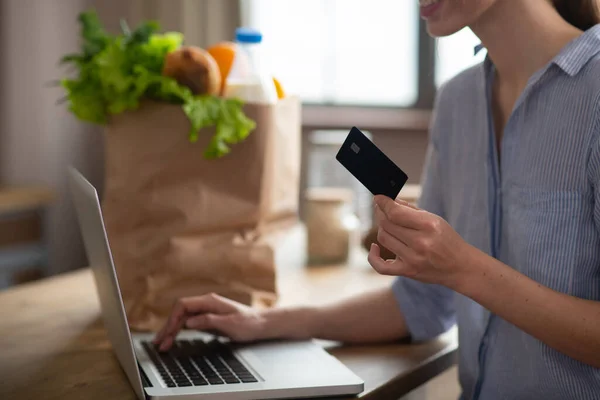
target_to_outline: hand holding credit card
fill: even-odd
[[[408,179],[407,175],[392,161],[366,136],[358,128],[353,127],[347,137],[337,154],[336,159],[357,179],[374,195],[384,195],[395,200]]]

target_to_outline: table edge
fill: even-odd
[[[406,395],[415,389],[451,368],[458,363],[458,345],[456,342],[454,346],[450,345],[424,360],[406,374],[398,376],[374,389],[361,398],[398,398]]]

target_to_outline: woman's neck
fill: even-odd
[[[547,0],[499,0],[474,24],[470,27],[476,35],[480,38],[496,68],[499,76],[503,82],[513,87],[524,88],[531,76],[554,58],[566,44],[581,35],[582,31],[565,22]]]

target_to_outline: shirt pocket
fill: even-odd
[[[521,188],[513,188],[506,198],[503,227],[505,243],[502,244],[503,251],[508,255],[508,264],[536,281],[554,290],[565,293],[570,293],[573,272],[577,264],[578,253],[583,239],[582,225],[586,202],[585,194],[575,191],[558,191]]]

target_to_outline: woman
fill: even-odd
[[[217,330],[236,340],[282,337],[334,339],[349,342],[369,342],[391,340],[409,335],[415,340],[431,339],[458,322],[460,337],[459,377],[465,399],[600,399],[600,32],[598,4],[593,0],[422,0],[421,11],[433,36],[447,36],[469,25],[489,52],[485,63],[467,70],[446,84],[438,93],[419,210],[380,196],[375,199],[379,225],[378,241],[397,255],[396,260],[381,260],[377,244],[370,249],[369,262],[379,273],[399,276],[393,286],[326,307],[276,309],[261,313],[213,295],[181,300],[164,328],[155,341],[167,350],[180,327]]]

